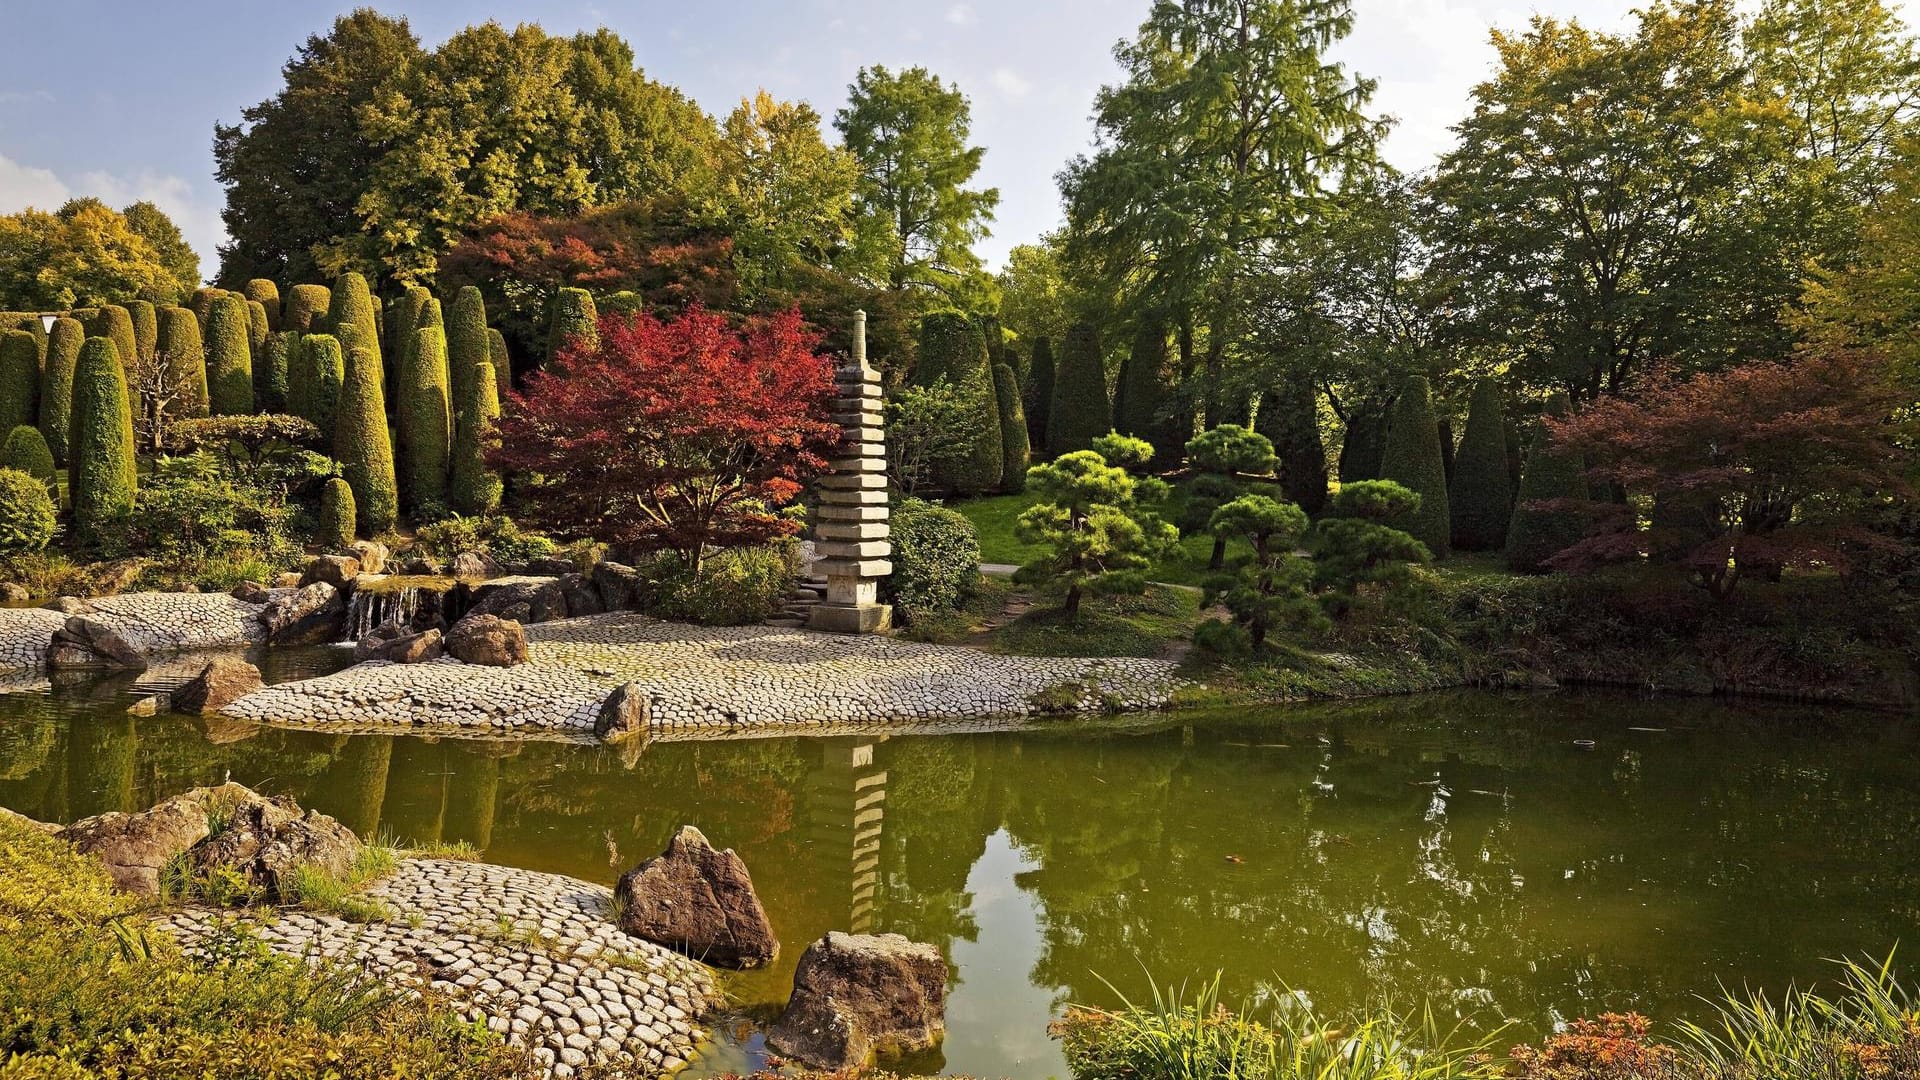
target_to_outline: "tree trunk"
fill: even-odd
[[[1216,537],[1213,546],[1208,566],[1209,570],[1216,571],[1222,569],[1227,545],[1227,540],[1223,537]]]

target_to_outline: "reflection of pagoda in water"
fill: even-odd
[[[876,746],[885,741],[883,737],[855,740],[832,738],[818,740],[819,765],[810,771],[802,787],[803,814],[800,833],[807,846],[807,861],[818,885],[817,892],[827,912],[847,911],[845,930],[854,933],[872,932],[880,875],[880,862],[888,773],[876,763]]]

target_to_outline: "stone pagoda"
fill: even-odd
[[[866,314],[856,311],[851,361],[835,373],[837,397],[833,417],[842,427],[842,439],[828,473],[818,480],[819,502],[815,532],[816,572],[827,580],[826,598],[809,611],[809,629],[845,633],[873,633],[891,628],[891,606],[879,603],[879,581],[892,573],[882,385],[879,374],[866,363]]]

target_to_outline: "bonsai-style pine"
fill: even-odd
[[[1015,532],[1022,541],[1044,546],[1044,553],[1015,572],[1019,583],[1064,589],[1063,615],[1070,624],[1077,621],[1084,593],[1137,593],[1146,589],[1145,569],[1179,538],[1176,530],[1139,504],[1139,484],[1164,486],[1153,480],[1139,482],[1092,450],[1075,451],[1029,470],[1028,486],[1040,500],[1019,517]]]
[[[1236,537],[1247,541],[1253,553],[1231,578],[1208,586],[1205,603],[1222,602],[1234,616],[1234,622],[1247,633],[1252,648],[1259,649],[1272,629],[1299,626],[1321,626],[1327,620],[1310,593],[1314,570],[1311,561],[1295,556],[1295,550],[1310,528],[1309,518],[1300,507],[1262,495],[1245,495],[1220,506],[1211,516],[1208,529],[1218,538]]]
[[[1321,601],[1327,613],[1337,618],[1348,613],[1363,585],[1376,584],[1391,587],[1408,579],[1410,565],[1427,563],[1432,556],[1423,543],[1394,524],[1411,518],[1419,508],[1420,496],[1393,481],[1373,480],[1344,483],[1333,499],[1329,515],[1316,524],[1307,544],[1314,558],[1316,586],[1323,590]]]

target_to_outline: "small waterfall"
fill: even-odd
[[[356,643],[377,628],[389,625],[411,625],[420,610],[422,589],[414,586],[406,586],[394,589],[356,589],[351,595],[346,623],[348,643]]]

